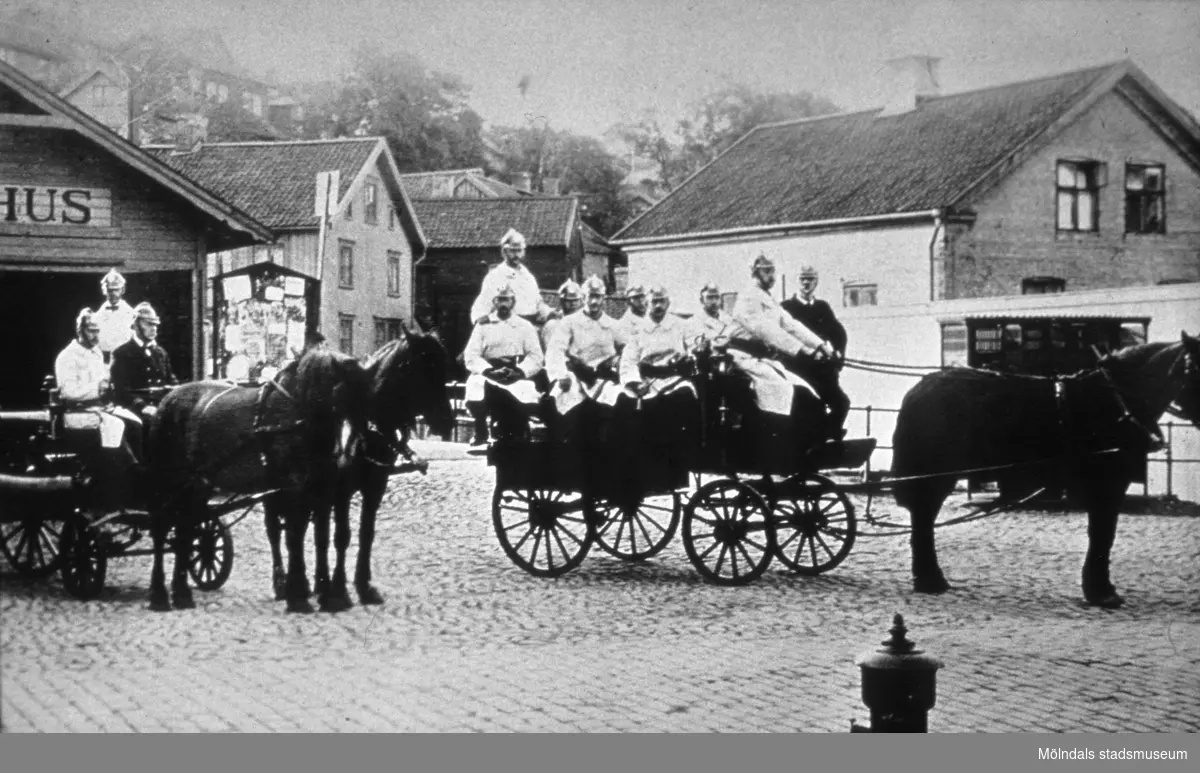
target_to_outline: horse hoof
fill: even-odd
[[[193,596],[189,592],[189,594],[177,596],[174,599],[174,609],[194,609],[196,606]]]
[[[162,612],[170,611],[172,608],[168,597],[164,594],[160,595],[152,594],[149,603],[149,609],[153,611]]]
[[[356,589],[361,604],[366,605],[380,605],[384,603],[384,599],[380,592],[375,587],[370,585],[358,586]]]
[[[323,597],[319,599],[319,607],[320,611],[334,614],[351,609],[353,605],[348,597],[335,595]]]
[[[289,598],[287,601],[287,612],[292,613],[307,614],[311,614],[315,611],[312,605],[307,598]]]
[[[1114,591],[1103,595],[1086,597],[1087,605],[1098,607],[1104,609],[1117,609],[1124,605],[1124,598]]]
[[[937,577],[921,578],[914,578],[913,587],[914,592],[926,594],[941,594],[950,590],[950,584],[942,577]]]

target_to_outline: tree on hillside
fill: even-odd
[[[369,44],[354,51],[350,72],[331,89],[308,105],[305,130],[308,137],[377,135],[385,137],[402,171],[418,171],[481,165],[484,158],[481,138],[482,120],[468,105],[469,89],[457,75],[427,70],[418,58],[405,53],[389,53]]]
[[[649,111],[636,123],[614,126],[613,133],[624,141],[636,155],[654,162],[661,182],[668,190],[672,190],[691,174],[712,160],[756,126],[767,123],[817,116],[837,112],[838,106],[826,98],[807,92],[759,92],[744,84],[730,83],[717,88],[690,105],[686,113],[671,125],[653,111]]]
[[[520,127],[495,127],[489,130],[487,137],[500,156],[498,163],[500,167],[491,170],[510,174],[525,171],[532,173],[534,190],[545,191],[545,179],[559,179],[558,193],[579,195],[585,221],[603,235],[610,235],[628,219],[628,207],[620,196],[621,185],[627,171],[621,161],[606,150],[597,139],[563,130],[555,130],[543,124]]]

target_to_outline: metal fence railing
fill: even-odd
[[[1143,486],[1143,495],[1150,495],[1152,476],[1163,489],[1160,493],[1170,497],[1182,493],[1195,498],[1200,485],[1200,435],[1200,431],[1190,424],[1173,420],[1160,422],[1167,443],[1163,450],[1150,455],[1147,460],[1150,471],[1158,471],[1157,475],[1148,474]],[[867,462],[863,472],[864,480],[870,480],[873,474],[878,476],[890,469],[891,439],[898,408],[868,405],[851,407],[847,428],[851,436],[874,437],[878,442],[874,453]],[[447,385],[451,402],[457,419],[451,442],[469,442],[471,435],[471,421],[465,405],[465,383],[453,382]],[[424,438],[427,434],[422,424],[418,429],[418,436]],[[1187,485],[1179,486],[1185,476]]]

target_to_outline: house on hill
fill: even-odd
[[[265,343],[250,341],[261,360],[285,359],[309,331],[318,331],[343,352],[357,356],[367,354],[395,336],[413,317],[413,265],[424,253],[426,242],[384,138],[371,137],[308,141],[199,144],[193,151],[181,153],[166,145],[150,148],[160,160],[253,215],[272,229],[277,237],[273,244],[236,249],[212,257],[209,270],[213,276],[246,275],[254,266],[279,267],[270,271],[281,287],[296,287],[281,325],[303,315],[303,325],[269,333]],[[318,205],[318,174],[335,171],[338,181],[329,198],[327,225],[322,228]],[[235,284],[239,297],[246,295],[244,281]]]

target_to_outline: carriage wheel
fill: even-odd
[[[81,517],[67,523],[63,531],[61,574],[64,587],[71,596],[81,600],[90,600],[98,597],[103,591],[107,567],[107,555],[105,549],[99,542],[97,532]]]
[[[194,528],[188,566],[189,575],[197,588],[202,591],[213,591],[222,587],[231,574],[234,558],[234,549],[232,537],[229,529],[218,516],[204,520]]]
[[[681,508],[681,497],[676,491],[663,494],[652,495],[621,502],[621,498],[595,500],[593,506],[597,517],[595,536],[597,544],[607,553],[627,561],[645,560],[658,554],[670,543],[678,527]]]
[[[0,524],[0,550],[13,568],[23,576],[35,579],[48,577],[58,570],[61,559],[61,545],[64,523],[62,519],[44,519],[33,516],[25,516],[19,520]]]
[[[761,496],[750,487],[733,479],[717,479],[702,486],[688,502],[683,512],[683,540],[689,558],[698,571],[709,580],[719,585],[740,585],[753,581],[762,575],[772,559],[775,542],[768,506]]]
[[[853,547],[856,536],[856,520],[852,503],[842,490],[829,479],[819,475],[795,476],[784,483],[784,494],[775,504],[773,519],[776,536],[776,555],[791,570],[804,575],[817,575],[833,569],[845,559]]]
[[[509,558],[528,573],[543,577],[557,577],[579,566],[591,547],[592,535],[584,510],[583,497],[576,495],[569,499],[565,492],[533,489],[498,489],[493,498],[493,523],[498,539]]]

